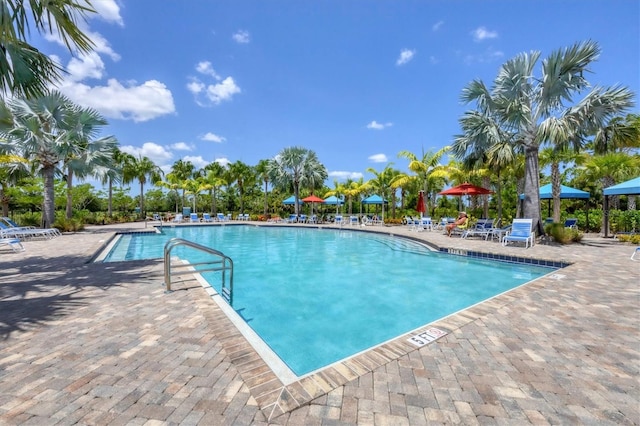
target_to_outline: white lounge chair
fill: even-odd
[[[0,238],[0,246],[5,245],[9,246],[14,252],[24,251],[25,249],[21,242],[19,238]]]
[[[184,218],[182,213],[177,213],[175,217],[173,218],[172,222],[177,223],[181,223],[183,221],[183,217]]]
[[[527,249],[529,246],[533,247],[535,240],[535,233],[532,229],[533,222],[532,219],[514,219],[511,226],[511,230],[506,232],[502,240],[502,245],[505,246],[510,242],[524,242]]]
[[[200,221],[199,217],[198,217],[197,213],[191,213],[190,216],[190,222],[193,223],[199,223]]]
[[[209,213],[203,213],[202,217],[202,221],[205,222],[213,222],[213,220],[210,215]]]

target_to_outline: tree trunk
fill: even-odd
[[[55,166],[53,165],[45,165],[42,169],[42,173],[44,182],[43,201],[42,228],[51,228],[55,220],[55,207],[54,184],[54,178]]]
[[[532,228],[538,237],[545,234],[542,226],[540,212],[539,183],[539,178],[538,145],[532,142],[525,145],[525,178],[524,189],[523,212],[524,218],[532,219],[533,226]]]
[[[144,206],[144,199],[143,188],[144,184],[142,180],[140,182],[140,213],[141,217],[145,217]]]
[[[71,220],[73,213],[73,207],[72,209],[73,201],[73,197],[72,192],[73,186],[72,182],[73,176],[73,172],[70,168],[67,171],[67,183],[66,206],[66,218]]]
[[[265,180],[264,183],[265,187],[264,206],[264,216],[266,217],[268,213],[268,181]]]
[[[113,208],[113,204],[112,200],[113,196],[113,180],[109,178],[108,185],[108,217],[112,217]]]
[[[484,218],[489,218],[489,195],[483,195],[482,198],[483,208],[483,212]],[[483,184],[485,188],[490,188],[490,180],[489,176],[485,176],[483,179]]]
[[[0,201],[2,208],[2,216],[4,217],[8,217],[9,215],[9,197],[5,195],[5,190],[3,185],[0,185]]]
[[[553,161],[551,164],[552,193],[553,203],[553,221],[556,223],[560,223],[561,209],[561,201],[560,197],[561,191],[561,180],[558,162]]]

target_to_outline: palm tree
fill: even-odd
[[[604,154],[621,150],[640,147],[640,115],[636,114],[629,114],[625,117],[614,117],[603,127],[597,130],[593,140],[593,150],[595,154]]]
[[[285,191],[287,191],[293,188],[295,200],[295,214],[298,215],[300,211],[299,201],[300,197],[300,188],[317,189],[321,188],[328,176],[325,166],[320,163],[315,152],[301,147],[289,147],[282,150],[274,159],[270,160],[269,167],[269,175],[274,185]]]
[[[186,182],[193,177],[195,169],[195,165],[191,162],[180,159],[173,164],[171,173],[177,182],[179,186],[182,190],[182,198],[181,196],[182,204],[181,208],[184,208],[185,200]]]
[[[232,181],[237,182],[240,204],[240,213],[244,213],[244,195],[246,188],[252,186],[255,181],[255,175],[253,169],[249,166],[241,161],[239,160],[229,165],[229,175]]]
[[[383,199],[382,208],[382,220],[384,220],[384,204],[387,199],[387,194],[390,193],[392,204],[395,204],[395,191],[392,186],[399,172],[391,167],[392,163],[386,165],[384,169],[379,172],[372,168],[367,168],[366,171],[370,173],[374,174],[375,178],[368,181],[367,186],[377,191]]]
[[[203,178],[204,190],[209,190],[211,201],[211,215],[217,215],[217,190],[221,187],[227,184],[227,180],[225,179],[226,171],[224,166],[217,162],[213,162],[204,167],[205,174]]]
[[[162,170],[147,157],[140,156],[137,158],[133,157],[129,158],[124,167],[123,181],[126,183],[132,182],[133,180],[137,179],[140,184],[140,214],[144,217],[145,213],[144,206],[144,185],[147,181],[147,177],[154,183],[160,180],[163,174]]]
[[[88,108],[80,108],[76,107],[71,115],[69,125],[71,129],[68,137],[74,141],[73,145],[74,149],[68,152],[67,156],[63,160],[63,167],[66,171],[67,193],[66,218],[71,219],[73,214],[72,208],[73,204],[72,194],[74,174],[81,179],[94,174],[97,167],[108,167],[113,160],[112,155],[114,150],[117,146],[117,140],[112,136],[103,137],[98,139],[92,139],[100,132],[100,127],[107,124],[106,120],[95,110]]]
[[[113,184],[122,182],[123,174],[123,169],[125,162],[125,157],[131,155],[120,151],[118,147],[114,147],[111,153],[111,162],[108,164],[101,164],[96,167],[94,171],[94,175],[103,185],[108,184],[108,200],[107,213],[108,217],[112,217],[113,213]]]
[[[264,209],[263,214],[266,216],[268,213],[268,185],[270,180],[268,172],[269,164],[269,160],[264,159],[259,161],[255,168],[257,174],[260,178],[264,184]]]
[[[564,150],[559,147],[550,147],[543,149],[540,153],[540,164],[543,166],[550,166],[552,190],[552,199],[553,211],[552,216],[555,223],[560,223],[561,208],[561,198],[560,200],[562,179],[560,169],[561,163],[574,163],[579,160],[580,156],[576,151],[568,150]]]
[[[53,92],[47,95],[31,100],[13,98],[6,103],[0,101],[0,133],[6,142],[0,144],[0,152],[11,152],[24,158],[31,162],[34,169],[41,173],[44,179],[42,227],[51,227],[55,219],[54,176],[58,166],[63,160],[82,149],[73,136],[75,131],[70,124],[76,108],[69,99],[58,92]]]
[[[89,36],[80,31],[76,21],[80,18],[85,19],[88,13],[96,13],[89,2],[80,2],[75,0],[40,1],[36,0],[0,0],[0,15],[2,16],[0,28],[0,91],[18,97],[34,98],[44,96],[47,92],[49,87],[61,79],[63,70],[49,57],[26,42],[30,34],[30,24],[40,33],[55,33],[71,52],[90,53],[94,45]]]
[[[538,155],[541,144],[573,144],[576,149],[583,147],[585,135],[593,133],[608,120],[633,105],[633,95],[628,89],[618,86],[604,89],[597,86],[573,107],[564,105],[589,85],[583,75],[589,65],[599,57],[600,49],[596,42],[588,41],[551,53],[542,63],[542,77],[534,77],[534,69],[540,57],[540,52],[523,53],[503,64],[490,91],[481,80],[474,80],[464,88],[461,98],[464,103],[475,102],[481,126],[478,131],[492,142],[509,142],[525,153],[525,179],[523,209],[525,217],[532,218],[538,232],[542,233],[539,197],[539,170]]]
[[[430,211],[430,200],[435,198],[435,191],[441,189],[437,187],[437,182],[446,175],[444,168],[440,163],[443,156],[450,150],[450,146],[446,146],[435,152],[429,151],[425,153],[424,149],[421,158],[409,151],[402,151],[398,153],[398,157],[409,159],[408,169],[415,175],[401,175],[393,185],[397,187],[405,187],[413,181],[423,190],[425,195],[426,211]]]

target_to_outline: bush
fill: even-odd
[[[618,234],[617,237],[621,242],[627,242],[636,245],[640,245],[640,234],[632,234],[628,235]]]
[[[558,223],[553,223],[546,225],[544,229],[546,234],[550,235],[555,241],[561,244],[568,244],[572,242],[577,242],[581,241],[583,237],[583,233],[576,229],[570,228],[565,228],[564,224]]]
[[[72,232],[79,231],[84,229],[84,224],[79,220],[75,218],[69,219],[65,217],[57,217],[54,223],[54,227],[59,229],[62,232]]]

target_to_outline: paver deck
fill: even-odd
[[[378,425],[443,424],[640,424],[640,262],[629,259],[635,247],[593,235],[573,245],[538,244],[532,248],[504,247],[495,242],[449,238],[438,232],[413,232],[401,227],[366,227],[370,230],[418,238],[460,254],[473,251],[571,263],[566,269],[431,324],[449,333],[421,349],[407,343],[404,337],[291,384],[283,385],[195,280],[187,279],[177,283],[172,294],[164,294],[161,262],[87,263],[117,229],[144,230],[144,223],[126,225],[92,227],[83,232],[64,235],[50,241],[28,241],[22,254],[0,249],[0,424],[203,424]]]

